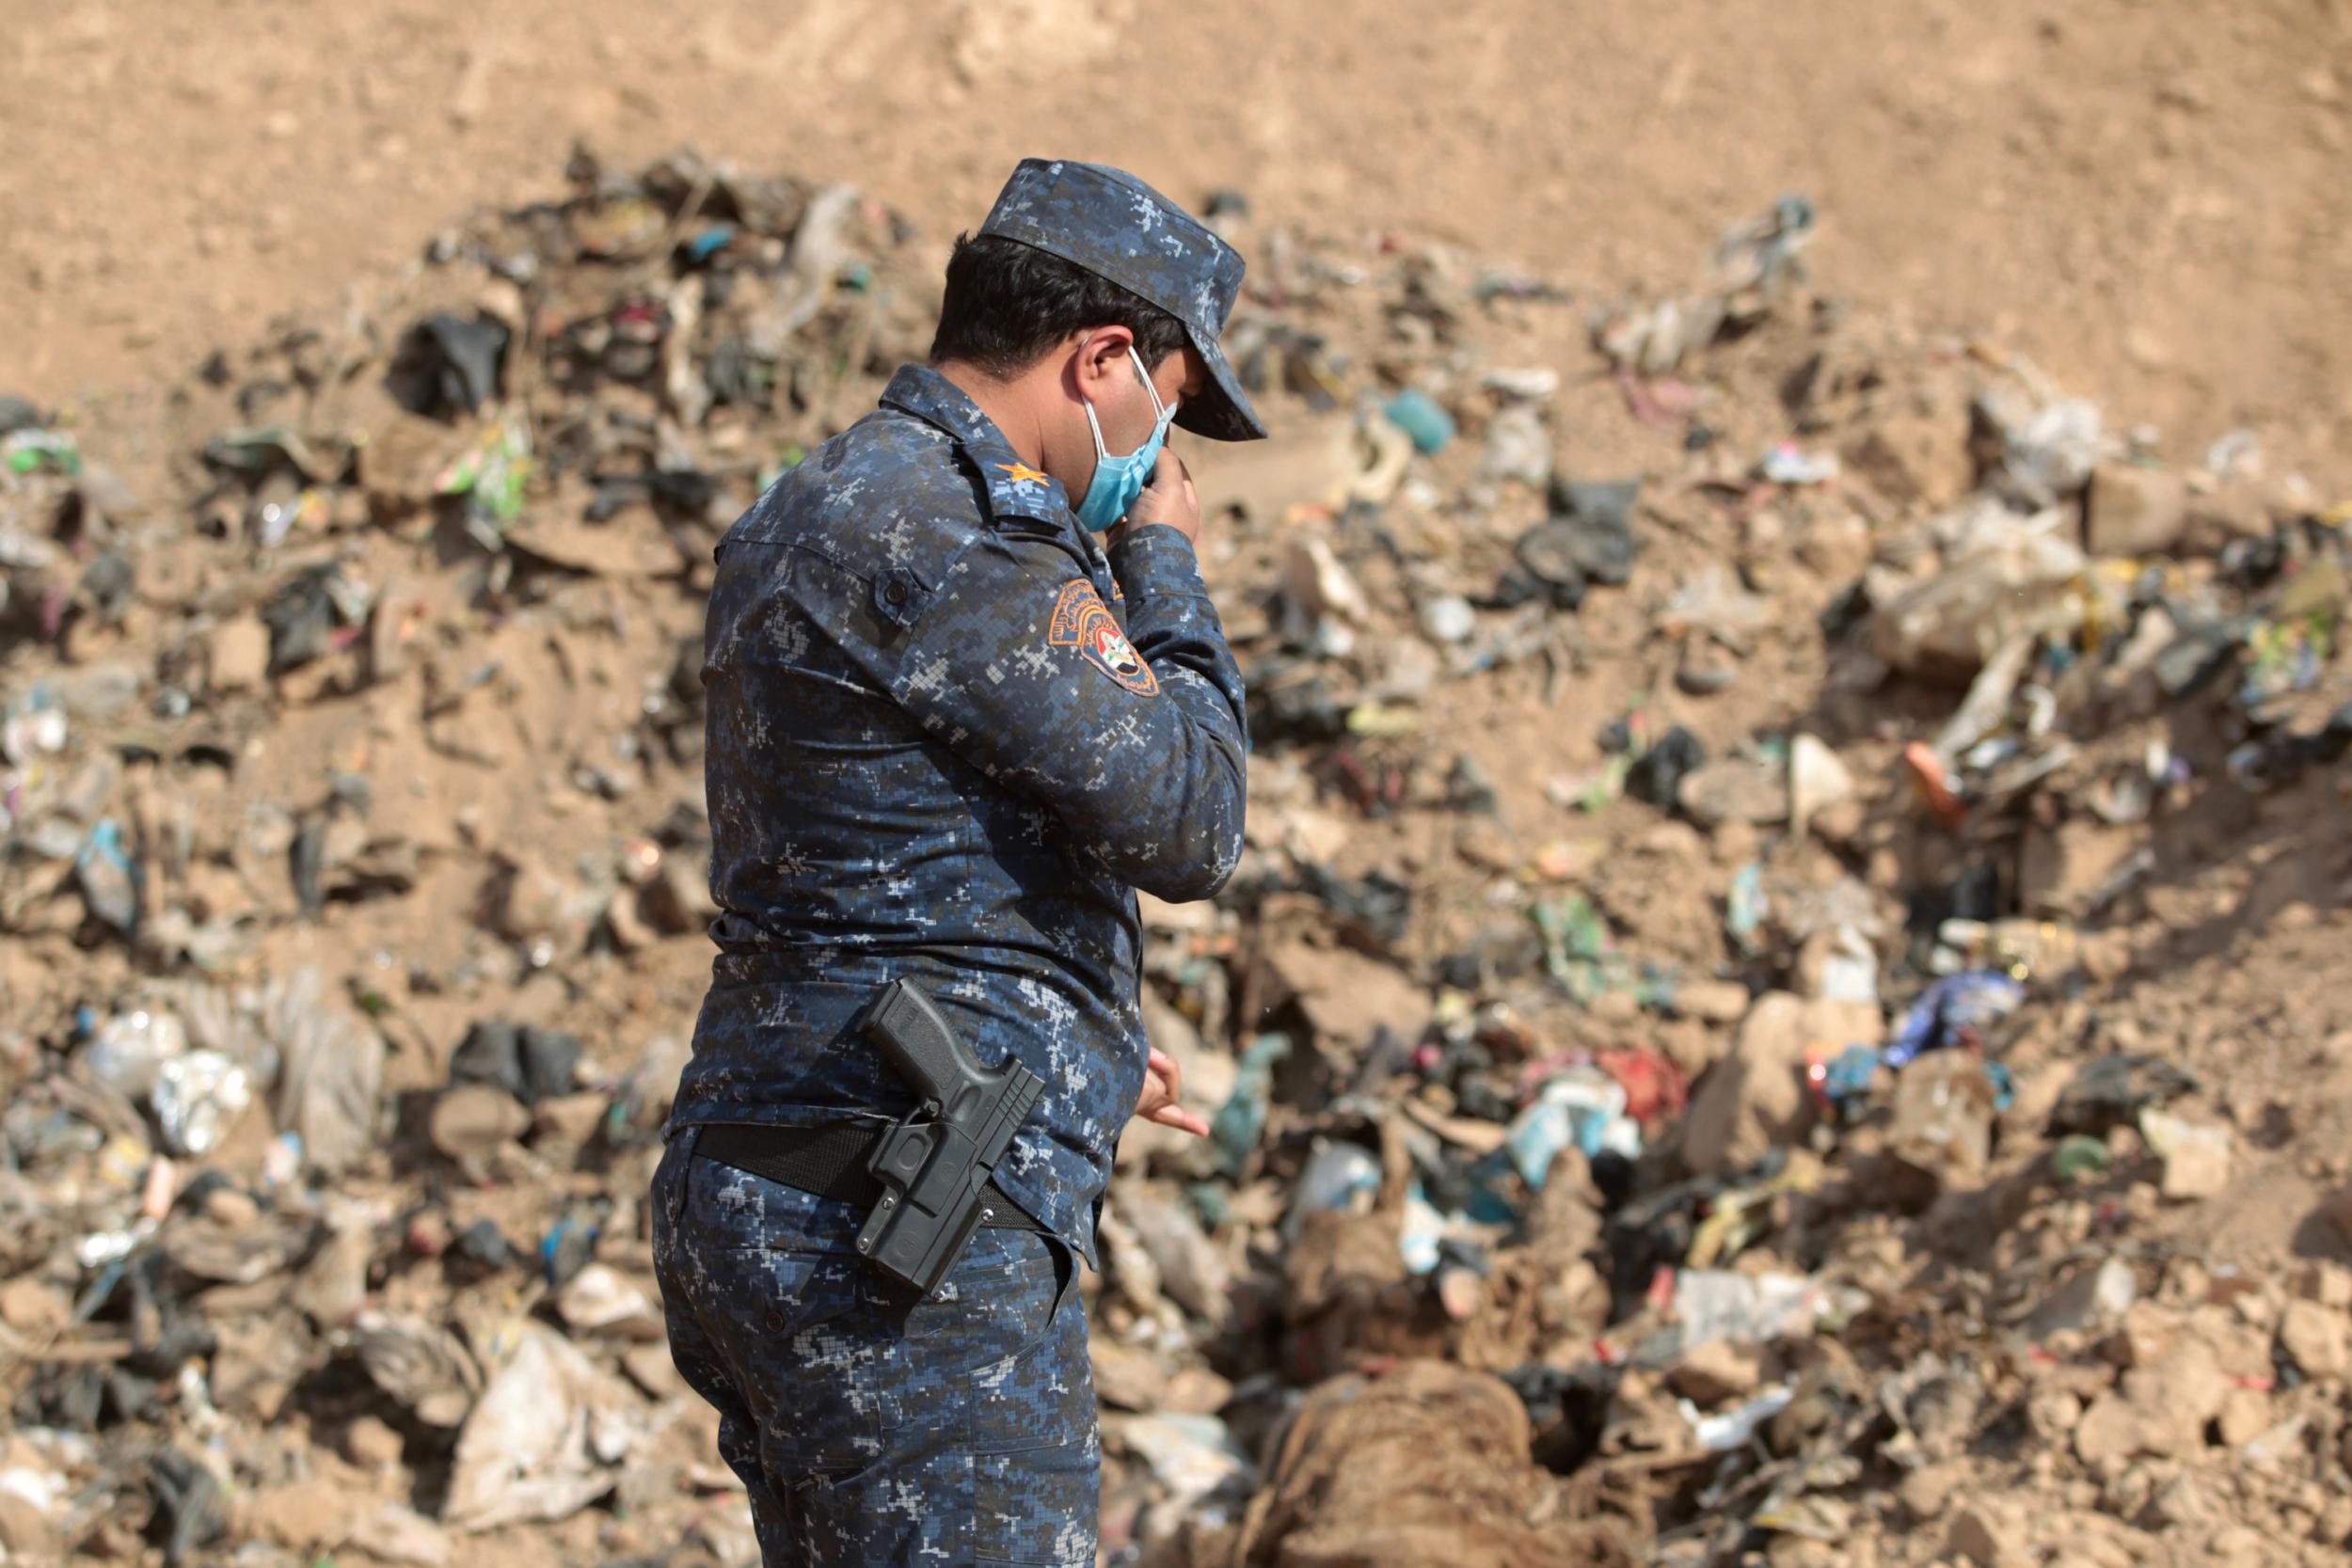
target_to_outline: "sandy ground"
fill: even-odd
[[[1235,0],[842,0],[652,8],[607,0],[340,0],[330,5],[265,0],[10,0],[0,34],[0,387],[54,401],[173,377],[273,312],[328,305],[348,280],[403,259],[451,213],[548,189],[574,136],[629,163],[689,141],[709,155],[863,183],[944,238],[977,219],[1012,160],[1038,151],[1115,160],[1185,199],[1225,184],[1308,224],[1439,234],[1597,292],[1686,272],[1721,226],[1788,190],[1809,193],[1836,230],[1823,280],[1844,293],[2002,336],[2126,424],[2149,420],[2185,451],[2241,423],[2270,432],[2274,465],[2318,461],[2352,433],[2352,284],[2343,208],[2329,178],[2352,145],[2352,7],[2344,0],[2247,0],[2223,8],[2161,0],[1670,0],[1637,8],[1514,0],[1447,8],[1389,0],[1270,7]]]

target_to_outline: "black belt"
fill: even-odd
[[[867,1123],[843,1123],[813,1128],[776,1127],[726,1123],[703,1126],[696,1136],[693,1152],[747,1173],[827,1198],[849,1202],[869,1212],[885,1195],[883,1183],[870,1173],[868,1162],[882,1129]],[[1007,1196],[988,1209],[982,1226],[1048,1233],[1046,1227]]]

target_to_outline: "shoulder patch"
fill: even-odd
[[[1050,645],[1076,647],[1080,656],[1125,689],[1141,695],[1154,695],[1160,689],[1154,673],[1121,632],[1116,619],[1089,579],[1078,578],[1066,582],[1060,590],[1047,628]]]

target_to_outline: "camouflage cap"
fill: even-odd
[[[1194,433],[1218,441],[1263,438],[1264,428],[1218,342],[1246,271],[1243,257],[1180,207],[1123,170],[1095,164],[1028,159],[1018,165],[979,231],[1032,245],[1096,274],[1179,318],[1215,382],[1208,395],[1183,403],[1174,422]]]

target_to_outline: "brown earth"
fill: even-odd
[[[2238,424],[2262,427],[2277,466],[2315,461],[2352,434],[2352,270],[2331,174],[2352,146],[2352,7],[2340,0],[2250,0],[2225,8],[2116,1],[1887,5],[1681,0],[1632,8],[1513,0],[1454,9],[1377,0],[1344,8],[1137,0],[695,6],[688,19],[614,0],[230,5],[212,0],[88,0],[72,7],[16,6],[0,54],[0,320],[10,325],[0,386],[49,401],[178,374],[276,311],[326,307],[354,277],[405,259],[451,214],[545,187],[576,135],[628,166],[687,140],[712,156],[856,182],[916,217],[932,245],[977,219],[1011,160],[1033,151],[1077,152],[1123,164],[1184,199],[1228,184],[1298,225],[1328,231],[1398,229],[1451,241],[1598,293],[1683,275],[1726,218],[1805,192],[1836,226],[1821,280],[1866,303],[1899,301],[1931,325],[1990,329],[2124,424],[2152,420],[2185,453]]]
[[[850,179],[917,220],[929,252],[977,215],[1012,157],[1071,148],[1128,165],[1182,198],[1236,184],[1273,224],[1350,238],[1393,230],[1535,270],[1578,291],[1576,309],[1504,307],[1479,321],[1470,361],[1564,370],[1550,428],[1568,470],[1653,476],[1648,546],[1625,591],[1596,594],[1558,645],[1443,688],[1444,724],[1395,749],[1422,780],[1405,811],[1366,821],[1292,762],[1253,768],[1252,830],[1324,845],[1334,870],[1404,874],[1422,911],[1396,956],[1418,976],[1499,922],[1494,893],[1558,847],[1631,952],[1704,972],[1732,963],[1720,918],[1742,865],[1770,860],[1780,889],[1864,872],[1880,898],[1948,872],[1893,769],[1898,739],[1932,732],[1958,694],[1896,685],[1867,700],[1835,689],[1816,620],[1907,515],[1853,532],[1847,493],[1733,506],[1724,477],[1787,428],[1776,388],[1819,345],[1916,395],[1946,460],[1965,463],[1948,328],[2023,352],[2121,426],[2155,420],[2174,467],[2234,424],[2258,429],[2275,475],[2303,465],[2326,501],[2345,493],[2352,293],[2323,178],[2346,139],[2345,6],[1960,8],[1680,8],[1559,23],[1518,0],[1493,23],[1366,4],[1343,37],[1318,13],[1280,10],[1257,38],[1128,0],[959,4],[914,41],[866,8],[712,6],[668,31],[616,6],[164,8],[140,0],[15,25],[0,50],[0,310],[18,326],[0,388],[67,400],[122,389],[183,431],[82,409],[85,446],[141,479],[231,421],[227,391],[187,388],[185,371],[215,346],[251,347],[271,312],[320,322],[469,207],[549,197],[575,135],[624,169],[686,140],[755,169]],[[2352,1259],[2325,1206],[2351,1174],[2352,991],[2340,978],[2352,867],[2342,768],[2259,798],[2227,787],[2220,742],[2187,710],[2102,723],[2085,759],[2044,792],[2080,828],[2090,785],[2130,770],[2159,737],[2201,763],[2192,803],[2133,831],[2075,832],[2085,863],[2145,843],[2159,871],[2092,927],[2137,960],[2089,988],[2051,983],[2010,1041],[2022,1090],[1983,1190],[1901,1223],[1831,1189],[1820,1251],[1915,1313],[1945,1351],[2122,1227],[2163,1312],[2273,1311],[2314,1266]],[[343,663],[222,703],[231,733],[255,738],[223,794],[176,799],[233,863],[258,805],[307,801],[344,770],[402,782],[398,828],[421,867],[403,898],[333,900],[315,925],[294,920],[276,849],[252,967],[278,975],[308,963],[391,1006],[388,1089],[426,1095],[469,1021],[491,1012],[577,1029],[609,1078],[691,1018],[708,958],[698,931],[586,946],[580,868],[695,793],[691,767],[657,767],[658,787],[609,802],[532,758],[603,758],[698,617],[694,582],[598,563],[530,591],[515,617],[478,618],[469,582],[427,563],[418,541],[338,517],[325,537],[423,628],[405,669],[359,680]],[[1836,334],[1795,310],[1709,359],[1724,471],[1629,414],[1582,347],[1585,305],[1679,287],[1720,229],[1790,188],[1814,198],[1828,230],[1807,257],[1820,285],[1862,306]],[[2288,1480],[2220,1508],[2179,1496],[2239,1471],[2244,1439],[2083,1479],[2059,1421],[2014,1458],[1942,1459],[1912,1478],[1965,1475],[1970,1494],[2137,1517],[2160,1480],[2170,1527],[2212,1561],[2319,1560],[2343,1535],[2341,1376],[2273,1397],[2258,1357],[2232,1373],[2251,1432],[2310,1420]],[[1630,802],[1582,817],[1552,790],[1603,763],[1595,727],[1644,690],[1657,721],[1688,723],[1716,753],[1767,727],[1822,731],[1863,773],[1868,817],[1829,847],[1742,828],[1704,836]],[[2206,1199],[2158,1205],[2154,1161],[2121,1132],[2112,1182],[2054,1192],[2041,1177],[2042,1094],[2107,1050],[2153,1052],[2198,1072],[2197,1112],[2233,1129],[2232,1181]],[[1395,515],[1420,579],[1358,540],[1344,558],[1379,608],[1367,646],[1407,641],[1401,607],[1438,588],[1473,588],[1538,503],[1514,491],[1475,517],[1459,509],[1478,443],[1465,440]],[[202,644],[270,584],[232,538],[157,537],[142,546],[143,618],[118,634],[92,628],[76,660]],[[1776,609],[1723,695],[1678,692],[1659,607],[1711,563],[1763,564]],[[600,1185],[552,1125],[446,1200],[450,1227],[487,1217],[525,1239]],[[458,1561],[582,1560],[673,1533],[688,1489],[663,1473],[618,1509],[458,1546]],[[0,981],[53,1041],[72,1000],[130,980],[115,948],[82,952],[56,922],[0,945]],[[1648,1021],[1551,1000],[1521,1022],[1529,1040],[1600,1049],[1633,1037],[1700,1069],[1729,1048],[1737,1017]],[[1301,1428],[1266,1495],[1297,1561],[1359,1510],[1360,1496]],[[1467,1365],[1525,1361],[1533,1334],[1581,1343],[1589,1302],[1529,1300],[1506,1267],[1490,1311],[1441,1348]],[[1236,641],[1272,641],[1259,593],[1303,531],[1263,517],[1213,542],[1210,570]],[[1945,1546],[1949,1497],[1926,1484],[1870,1496],[1852,1534],[1883,1561],[1924,1562]],[[1325,1035],[1368,1033],[1316,1007],[1372,1004],[1332,954],[1279,962],[1278,910],[1254,935]],[[2026,1411],[2025,1377],[2092,1396],[2131,1349],[2122,1331],[2003,1377],[1998,1397]],[[2014,1561],[2021,1523],[1967,1497],[1947,1528],[1963,1560]],[[305,1548],[326,1544],[313,1481],[286,1479],[252,1528]],[[1440,803],[1437,773],[1459,751],[1496,781],[1499,816],[1466,825]],[[282,1429],[292,1472],[329,1442],[363,1449],[314,1398]],[[1314,317],[1341,343],[1387,352],[1368,289]],[[384,1305],[446,1314],[451,1299],[412,1246]],[[498,939],[549,934],[564,961],[524,978],[475,910],[500,901]],[[713,1556],[741,1556],[739,1502],[704,1497]],[[408,1193],[372,1165],[345,1190],[398,1212]],[[218,1163],[250,1178],[265,1131],[254,1117]],[[2277,1558],[2228,1545],[2288,1508]],[[2340,656],[2297,725],[2352,694]],[[642,1244],[617,1221],[609,1263],[642,1275]],[[1859,435],[1904,397],[1832,418]],[[408,320],[445,280],[427,276],[389,321]],[[655,546],[635,514],[609,538]],[[699,1427],[669,1447],[707,1460]],[[1471,1354],[1488,1320],[1504,1348]]]

